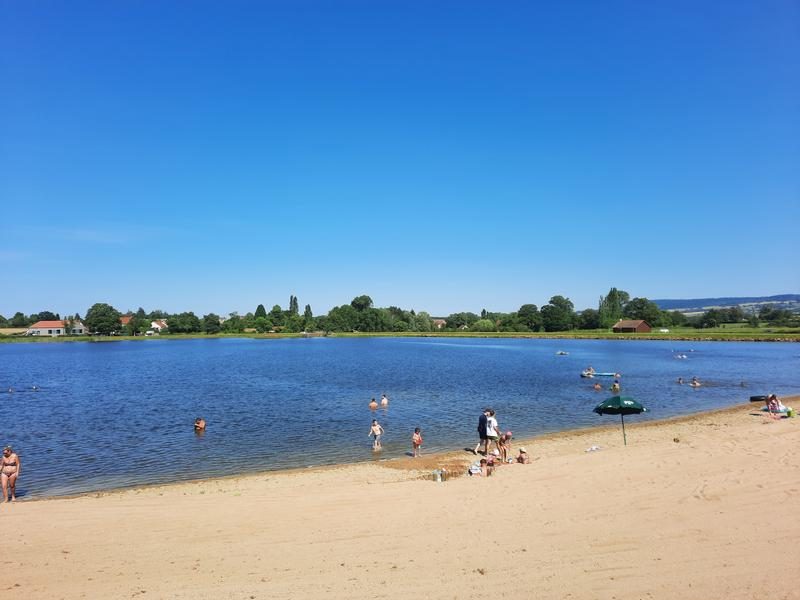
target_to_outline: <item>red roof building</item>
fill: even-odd
[[[612,328],[613,332],[618,333],[649,333],[652,329],[650,325],[644,320],[624,320],[620,319]]]

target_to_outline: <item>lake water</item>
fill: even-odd
[[[739,403],[758,393],[800,394],[800,345],[789,343],[407,338],[313,338],[276,340],[235,339],[149,340],[138,342],[0,344],[0,390],[15,389],[4,394],[0,443],[13,445],[25,465],[18,486],[19,496],[30,498],[257,471],[376,459],[367,434],[372,417],[377,417],[386,430],[380,460],[408,453],[414,426],[423,427],[425,453],[475,446],[477,417],[484,406],[494,406],[502,429],[512,429],[517,438],[572,428],[610,424],[615,417],[599,417],[591,409],[610,393],[591,390],[593,380],[610,386],[610,378],[580,379],[579,372],[586,367],[622,373],[623,394],[638,398],[651,412],[630,418],[631,422],[690,413]],[[391,400],[388,408],[369,411],[368,401],[386,391]],[[209,422],[205,435],[196,435],[191,424],[200,414]],[[697,390],[674,382],[697,375],[706,384]]]

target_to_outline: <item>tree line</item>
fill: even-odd
[[[607,294],[599,298],[598,308],[576,311],[570,299],[559,295],[551,297],[548,303],[540,307],[535,304],[523,304],[517,311],[505,313],[483,310],[478,314],[471,312],[453,313],[437,320],[424,311],[405,310],[395,306],[375,308],[369,295],[356,296],[350,303],[332,308],[326,315],[314,316],[310,305],[306,304],[301,315],[297,297],[291,294],[287,310],[276,304],[268,312],[262,303],[243,316],[234,311],[224,318],[214,313],[199,316],[191,311],[171,314],[160,310],[146,312],[143,308],[122,313],[109,304],[97,303],[90,307],[83,318],[78,314],[63,318],[68,323],[83,322],[92,333],[141,335],[151,329],[153,321],[163,320],[168,324],[168,333],[242,333],[246,331],[294,333],[308,331],[343,332],[429,332],[434,330],[488,332],[549,332],[610,329],[619,319],[644,320],[654,327],[671,327],[688,326],[703,328],[746,322],[755,327],[763,323],[780,326],[800,326],[800,316],[784,309],[762,306],[758,313],[746,314],[740,306],[710,310],[701,315],[690,317],[677,311],[662,311],[654,302],[642,297],[631,298],[627,292],[612,287]],[[8,320],[0,314],[0,327],[22,328],[43,320],[62,320],[58,313],[43,311],[29,315],[17,312]],[[120,320],[123,316],[130,317],[124,326]]]

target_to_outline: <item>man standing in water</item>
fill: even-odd
[[[488,450],[488,440],[486,430],[490,409],[485,408],[479,418],[477,429],[480,440],[474,449],[472,454],[478,454],[479,449],[483,444],[483,454],[485,455]]]

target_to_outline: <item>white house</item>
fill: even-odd
[[[32,336],[49,336],[53,337],[65,335],[66,330],[65,325],[65,321],[61,320],[54,320],[50,321],[39,321],[28,328],[25,335]],[[77,320],[75,321],[69,321],[70,329],[69,333],[73,335],[83,335],[88,333],[83,323]]]

